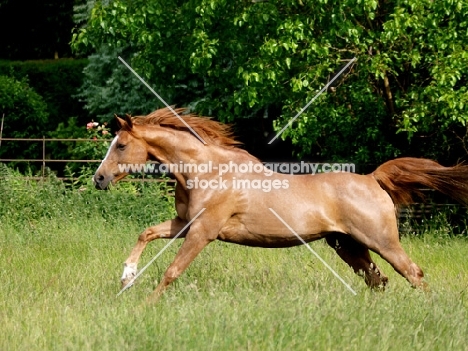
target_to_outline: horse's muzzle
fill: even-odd
[[[95,174],[93,177],[93,182],[96,189],[101,190],[108,190],[108,185],[109,187],[110,180],[106,179],[106,178],[104,175],[100,174]]]

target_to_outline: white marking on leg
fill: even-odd
[[[123,274],[121,278],[122,281],[126,279],[129,279],[134,278],[137,272],[137,264],[135,263],[128,263],[130,264],[124,263],[124,269]]]
[[[149,261],[125,287],[123,287],[117,295],[117,297],[121,295],[125,290],[129,288],[138,277],[157,259],[175,240],[200,216],[206,209],[207,208],[202,208],[199,213],[188,222],[169,242]]]

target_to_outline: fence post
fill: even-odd
[[[44,182],[45,178],[45,136],[43,136],[42,145],[43,152],[42,153],[42,179]]]

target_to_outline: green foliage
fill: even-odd
[[[90,159],[103,159],[105,154],[110,146],[110,142],[113,138],[113,136],[110,132],[110,130],[107,126],[107,123],[100,124],[97,122],[92,121],[87,124],[86,129],[87,134],[87,138],[92,140],[95,142],[84,142],[78,145],[78,147],[73,150],[73,155],[77,158],[82,158],[87,157]]]
[[[467,235],[467,208],[461,205],[455,204],[437,204],[429,202],[425,204],[419,204],[410,206],[401,210],[399,221],[400,234],[425,236],[429,235],[434,238],[438,238],[442,241],[452,238],[459,235]]]
[[[346,159],[359,163],[378,162],[403,154],[436,158],[456,158],[465,155],[466,122],[468,118],[466,83],[467,76],[468,6],[464,0],[442,1],[381,1],[371,0],[317,1],[293,0],[273,2],[255,1],[197,0],[191,2],[159,0],[96,2],[87,24],[73,34],[73,48],[78,51],[108,45],[115,49],[130,46],[134,55],[126,57],[137,71],[155,87],[171,98],[169,102],[193,107],[199,112],[231,122],[238,118],[254,117],[271,108],[280,110],[274,125],[277,131],[302,108],[348,59],[356,56],[359,62],[321,98],[283,134],[298,146],[300,155],[313,155],[321,158]]]
[[[76,118],[70,118],[67,123],[60,123],[55,131],[49,133],[49,137],[60,139],[82,139],[75,141],[50,141],[47,145],[47,151],[56,159],[93,160],[99,160],[103,159],[110,145],[110,141],[113,137],[106,123],[102,124],[93,121],[81,126],[77,124]],[[81,179],[92,176],[96,169],[96,163],[81,163],[71,162],[66,164],[65,169],[65,175],[72,178],[79,173],[77,184],[82,184]]]
[[[98,217],[106,221],[125,219],[131,219],[143,225],[150,225],[158,222],[173,214],[173,198],[167,196],[169,190],[164,183],[133,184],[127,183],[104,192],[95,190],[91,183],[91,177],[88,177],[87,184],[76,187],[69,187],[64,183],[56,179],[52,174],[44,181],[33,181],[25,180],[21,174],[8,168],[0,162],[0,222],[4,225],[9,224],[21,228],[27,227],[31,224],[50,218],[61,218],[64,224],[78,220],[94,219]]]
[[[74,14],[73,15],[73,20],[76,26],[81,27],[85,27],[90,14],[92,9],[94,6],[96,2],[96,0],[76,0],[73,9]]]
[[[32,89],[28,84],[26,80],[19,81],[13,78],[0,75],[0,119],[4,114],[3,137],[18,138],[26,138],[24,137],[37,138],[42,137],[45,129],[48,118],[47,106],[43,98]],[[5,158],[11,158],[18,157],[31,158],[40,157],[41,153],[41,148],[37,143],[27,144],[16,142],[9,142],[3,141],[0,150],[0,157]]]
[[[78,141],[69,146],[68,154],[74,159],[101,160],[103,159],[110,145],[110,141],[113,137],[106,123],[101,125],[97,122],[89,122],[87,125],[87,141]],[[73,187],[90,186],[92,177],[96,171],[97,163],[68,163],[65,169],[65,173],[68,178],[76,179],[72,181]]]
[[[83,109],[83,104],[77,99],[76,95],[83,81],[83,70],[86,66],[88,61],[84,59],[77,60],[71,59],[55,60],[29,61],[22,62],[16,61],[0,61],[0,74],[11,76],[19,80],[26,78],[32,88],[42,96],[47,104],[47,108],[49,113],[49,122],[45,131],[53,131],[59,123],[66,122],[69,117],[78,117],[80,122],[85,123],[86,119]]]
[[[47,138],[66,139],[88,138],[84,125],[80,125],[76,117],[71,117],[65,122],[61,122],[57,125],[55,130],[48,132]],[[71,142],[51,141],[46,143],[47,153],[50,154],[55,159],[68,159],[72,158],[71,154],[73,153],[76,147],[78,142]],[[88,159],[87,157],[84,158]]]
[[[5,113],[4,137],[42,138],[43,137],[71,138],[86,137],[85,123],[88,119],[85,115],[82,104],[76,96],[84,78],[82,72],[88,61],[84,59],[80,60],[64,59],[60,60],[28,61],[23,62],[5,61],[0,61],[0,73],[10,78],[2,78],[3,89],[0,100],[8,101],[8,109],[0,113]],[[0,154],[7,158],[20,158],[35,159],[42,158],[42,144],[35,142],[4,142],[0,150]],[[73,158],[68,151],[74,150],[72,143],[63,143],[55,142],[46,144],[46,156],[51,155],[56,159],[62,158],[66,159]],[[11,84],[13,80],[21,81],[23,86],[28,85],[35,91],[40,93],[41,98],[31,97],[27,94],[19,95],[10,91],[19,84]],[[62,172],[63,164],[52,164],[55,170]],[[28,103],[38,107],[27,108]],[[79,123],[83,127],[78,127]]]
[[[84,107],[93,116],[102,122],[111,120],[115,114],[122,116],[123,114],[138,115],[146,114],[162,106],[159,100],[116,58],[120,55],[125,56],[130,52],[129,50],[115,49],[103,45],[97,52],[89,57],[89,62],[83,72],[84,74],[83,83],[77,96],[86,103]]]

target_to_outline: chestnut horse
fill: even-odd
[[[273,209],[306,243],[323,238],[354,271],[364,276],[365,281],[369,287],[384,287],[388,279],[371,259],[369,248],[390,263],[394,269],[416,287],[423,285],[423,272],[406,254],[399,241],[396,213],[396,207],[412,203],[412,196],[422,187],[435,189],[452,197],[464,204],[468,203],[468,166],[444,167],[429,159],[401,158],[386,162],[370,174],[362,175],[351,173],[324,173],[313,175],[292,175],[269,172],[258,159],[238,147],[239,143],[233,138],[229,127],[208,118],[188,114],[182,116],[190,129],[166,107],[146,116],[117,118],[120,128],[93,179],[97,189],[104,189],[129,174],[125,167],[131,164],[140,165],[152,160],[168,165],[179,165],[181,169],[171,170],[177,181],[175,192],[175,204],[177,216],[173,219],[148,228],[139,237],[137,243],[124,265],[124,272],[121,280],[124,287],[135,276],[140,255],[150,241],[160,238],[174,238],[193,218],[197,217],[180,236],[186,239],[151,297],[156,298],[185,270],[203,248],[215,239],[237,244],[269,248],[291,247],[302,244],[299,238],[280,222],[269,209]],[[191,131],[205,140],[205,145]],[[184,167],[180,165],[194,165],[198,167]],[[211,163],[211,172],[206,166]],[[177,109],[180,115],[184,109]]]

